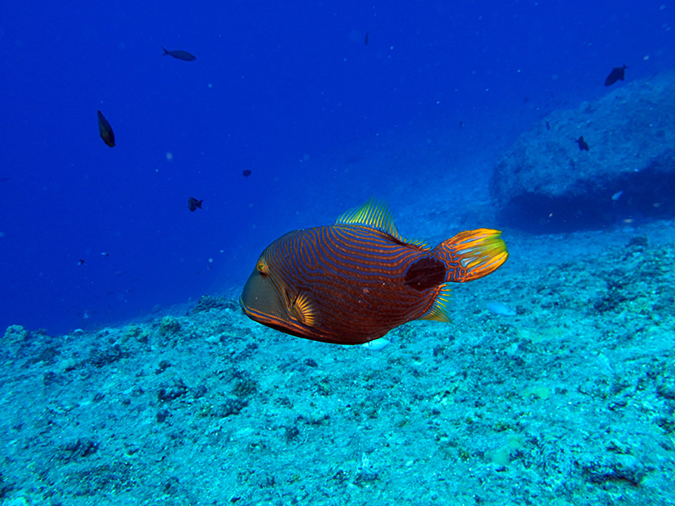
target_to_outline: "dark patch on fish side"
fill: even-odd
[[[100,110],[97,111],[99,130],[100,135],[105,144],[112,148],[115,146],[115,136],[113,132],[112,127],[103,115]]]
[[[579,139],[575,140],[579,147],[580,151],[589,151],[590,149],[588,143],[584,140],[583,136],[580,136]]]
[[[243,170],[242,175],[245,177],[249,177],[252,173],[252,171],[248,169],[244,169],[246,170]]]
[[[605,81],[604,86],[610,86],[620,80],[625,80],[625,69],[628,67],[625,65],[622,67],[617,67],[613,68],[609,75],[607,77]]]
[[[405,275],[405,285],[409,286],[415,290],[422,291],[438,286],[445,282],[446,274],[446,269],[444,264],[436,258],[428,257],[419,260],[411,265]]]
[[[196,57],[190,53],[186,51],[180,50],[176,50],[170,51],[162,47],[163,51],[164,51],[163,56],[169,55],[176,59],[190,62],[196,60]]]
[[[188,201],[188,207],[191,212],[194,212],[197,208],[202,209],[202,206],[203,200],[198,200],[194,198],[190,197]]]

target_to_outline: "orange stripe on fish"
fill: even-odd
[[[264,250],[245,286],[240,301],[245,314],[255,321],[289,334],[318,341],[342,344],[362,344],[381,337],[391,329],[416,319],[449,321],[446,305],[450,290],[448,284],[475,280],[492,273],[506,261],[508,254],[499,230],[483,229],[461,232],[432,249],[422,243],[404,240],[399,234],[386,204],[372,200],[362,206],[351,210],[341,216],[335,225],[290,232],[275,241]]]

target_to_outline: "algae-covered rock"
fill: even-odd
[[[224,297],[219,297],[204,295],[198,301],[195,307],[192,311],[193,314],[210,311],[212,309],[235,309],[239,306],[236,302]]]
[[[136,325],[130,325],[125,328],[123,334],[121,338],[123,343],[131,340],[135,340],[142,343],[147,343],[149,337],[149,333],[147,330]],[[162,328],[160,323],[160,333],[162,332]],[[180,328],[180,325],[177,327]]]
[[[647,80],[636,81],[593,102],[584,103],[576,110],[558,111],[550,115],[521,136],[495,167],[490,184],[490,196],[503,223],[534,232],[553,232],[597,227],[618,221],[646,217],[675,216],[675,200],[672,195],[675,182],[675,74],[663,74]],[[590,150],[582,150],[578,141],[582,136]]]
[[[26,340],[29,336],[29,332],[20,325],[12,325],[7,328],[3,338],[3,341],[6,343],[13,344],[22,342]]]
[[[159,330],[160,335],[164,336],[178,333],[181,327],[179,321],[175,317],[171,316],[166,316],[161,319]]]

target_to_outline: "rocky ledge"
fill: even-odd
[[[675,217],[675,73],[667,73],[645,80],[635,81],[595,101],[582,103],[578,109],[554,112],[523,134],[496,165],[490,184],[490,195],[503,224],[538,233],[562,232],[586,228],[598,228],[612,223],[652,217]]]

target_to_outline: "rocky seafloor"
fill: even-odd
[[[233,299],[205,296],[185,314],[91,332],[79,330],[59,337],[13,325],[5,332],[1,350],[0,415],[2,446],[0,496],[6,505],[256,505],[371,505],[376,504],[443,505],[552,505],[675,504],[675,365],[673,348],[675,323],[675,222],[661,221],[634,227],[618,226],[612,230],[540,237],[504,233],[512,254],[504,268],[485,279],[457,287],[451,302],[452,324],[416,322],[389,332],[390,345],[381,351],[317,343],[282,334],[247,320]],[[517,311],[516,317],[496,314],[485,308],[488,301],[497,301]]]

